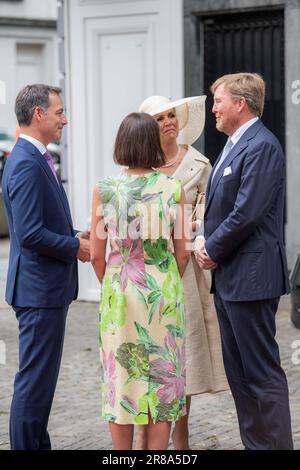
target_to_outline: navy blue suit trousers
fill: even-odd
[[[10,423],[10,432],[11,450],[51,450],[50,438],[47,430],[48,420],[58,377],[62,354],[66,320],[68,307],[57,309],[20,308],[14,307],[19,325],[19,371],[15,376],[14,393],[11,406]]]

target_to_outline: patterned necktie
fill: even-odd
[[[227,156],[233,146],[233,143],[230,138],[227,141],[225,146],[224,146],[222,154],[219,160],[219,161],[214,169],[213,174],[211,180],[211,184],[216,174],[216,173],[223,162]]]
[[[44,156],[46,159],[47,163],[56,179],[56,180],[59,185],[59,182],[56,173],[53,161],[52,155],[47,151],[46,152],[44,155]]]

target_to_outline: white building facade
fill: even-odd
[[[0,117],[0,128],[6,130],[9,134],[13,133],[16,123],[14,112],[14,101],[19,90],[24,86],[30,83],[46,83],[57,85],[59,81],[58,68],[58,52],[56,26],[57,22],[57,0],[0,0],[0,72],[1,96],[6,98],[1,100]]]

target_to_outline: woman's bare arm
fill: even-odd
[[[100,283],[102,283],[105,271],[106,263],[105,259],[107,240],[107,234],[104,223],[102,205],[100,196],[100,192],[98,186],[96,186],[93,191],[92,214],[92,218],[90,240],[90,244],[91,262],[97,277]]]

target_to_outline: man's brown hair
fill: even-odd
[[[216,80],[211,86],[211,90],[213,94],[220,85],[224,85],[231,95],[234,100],[244,96],[250,110],[257,116],[261,117],[263,113],[265,94],[265,83],[262,77],[256,73],[237,73],[231,74],[224,75]]]
[[[18,122],[20,126],[28,126],[31,124],[34,112],[36,107],[41,107],[45,112],[49,106],[49,95],[53,93],[59,95],[62,91],[60,87],[51,86],[43,84],[33,84],[26,86],[21,90],[17,96],[15,104],[15,112]]]

